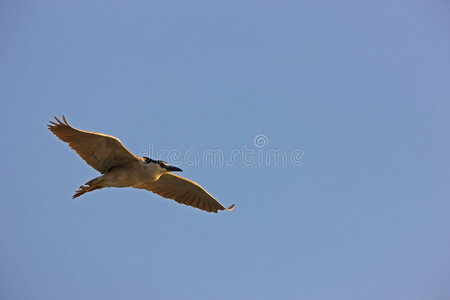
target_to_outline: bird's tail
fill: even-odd
[[[72,198],[73,199],[74,199],[88,192],[103,188],[103,186],[101,186],[102,180],[98,179],[101,177],[98,177],[91,180],[84,185],[79,188],[75,193]]]

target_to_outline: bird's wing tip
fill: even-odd
[[[54,121],[49,121],[50,124],[48,124],[48,129],[52,130],[52,128],[61,126],[67,126],[71,127],[67,121],[64,115],[62,115],[62,117],[63,121],[62,121],[55,116],[54,117]]]
[[[231,206],[227,208],[228,211],[232,211],[234,209],[235,205],[236,204],[232,204]]]

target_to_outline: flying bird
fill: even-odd
[[[174,174],[171,172],[182,172],[180,168],[170,165],[166,162],[145,157],[136,156],[125,147],[118,138],[109,135],[77,129],[68,124],[63,114],[63,122],[54,116],[56,122],[51,121],[47,128],[60,139],[65,142],[84,160],[92,167],[103,174],[87,182],[78,189],[72,197],[76,198],[88,192],[108,187],[130,187],[147,190],[166,198],[172,199],[180,203],[211,212],[217,213],[218,210],[232,210],[235,205],[226,208],[203,188],[195,182]]]

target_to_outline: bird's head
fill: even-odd
[[[150,164],[155,167],[155,169],[159,171],[162,174],[168,172],[182,172],[182,170],[180,168],[173,166],[170,165],[166,162],[159,160],[154,160],[147,157],[143,157],[145,161],[146,164]]]

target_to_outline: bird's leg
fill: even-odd
[[[90,192],[94,190],[103,188],[103,186],[101,186],[102,180],[97,180],[100,178],[98,177],[86,183],[85,185],[81,186],[80,187],[75,193],[72,198],[74,199],[88,192]]]

